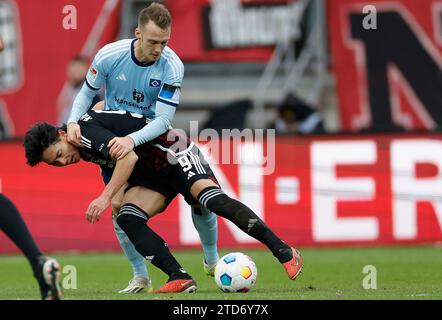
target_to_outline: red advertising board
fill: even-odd
[[[327,4],[330,45],[332,57],[332,68],[337,80],[337,91],[342,129],[355,131],[364,130],[413,130],[417,129],[432,130],[439,128],[442,118],[440,106],[442,102],[442,92],[440,88],[442,84],[442,0],[375,0],[371,1],[359,0],[328,0]]]
[[[91,59],[104,44],[114,41],[119,28],[118,20],[120,12],[120,2],[116,0],[98,0],[94,1],[82,0],[73,0],[68,3],[64,1],[44,0],[33,1],[23,0],[6,0],[0,2],[2,14],[0,18],[0,33],[5,43],[5,49],[0,55],[0,128],[7,128],[7,136],[23,136],[27,129],[34,123],[38,121],[48,121],[54,124],[58,119],[57,101],[66,82],[66,73],[67,65],[70,59],[81,54]]]
[[[231,164],[217,164],[215,152],[209,153],[213,169],[225,192],[249,205],[284,241],[297,246],[361,245],[385,245],[433,243],[442,241],[442,134],[427,135],[390,135],[295,137],[277,138],[275,145],[246,143],[228,146],[229,150],[237,150],[240,160]],[[103,187],[98,167],[92,164],[85,163],[65,168],[56,168],[43,165],[33,168],[26,166],[22,146],[14,143],[2,143],[0,147],[0,176],[3,193],[11,198],[22,213],[31,231],[44,250],[118,250],[109,210],[98,224],[88,225],[85,216],[85,211],[90,201],[97,197]],[[199,246],[199,241],[191,221],[189,206],[180,198],[173,201],[165,212],[148,222],[173,248]],[[229,223],[219,218],[219,246],[224,247],[263,246]],[[10,252],[17,249],[0,233],[0,252]]]

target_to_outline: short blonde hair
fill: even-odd
[[[141,11],[138,16],[138,27],[141,28],[146,25],[149,21],[153,21],[157,26],[164,30],[171,26],[172,20],[170,13],[166,7],[163,4],[154,2],[150,5]]]

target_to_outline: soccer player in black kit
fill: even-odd
[[[86,212],[88,221],[94,223],[99,220],[102,213],[108,207],[113,196],[127,181],[129,185],[126,190],[121,209],[116,221],[134,244],[137,251],[169,276],[167,283],[155,293],[190,292],[196,291],[196,284],[170,253],[164,240],[148,227],[147,222],[151,215],[142,208],[142,202],[137,200],[137,188],[148,188],[158,192],[164,196],[159,203],[163,210],[178,193],[182,194],[189,205],[202,205],[218,215],[231,221],[243,231],[267,246],[285,269],[289,278],[294,280],[302,270],[302,259],[299,251],[289,246],[276,236],[254,212],[242,203],[224,194],[209,165],[205,160],[196,145],[177,131],[172,129],[155,139],[137,147],[122,159],[116,160],[110,157],[108,144],[115,136],[124,136],[145,126],[150,120],[139,115],[121,111],[89,111],[79,120],[82,135],[81,140],[83,147],[79,148],[66,141],[66,127],[59,128],[46,123],[37,123],[27,132],[24,144],[28,164],[33,167],[41,161],[54,166],[64,166],[76,163],[82,159],[113,169],[112,177],[99,197],[91,202]]]
[[[61,299],[62,293],[60,285],[60,265],[55,259],[44,256],[38,247],[28,229],[18,210],[11,200],[4,195],[0,193],[0,228],[14,243],[24,254],[31,266],[34,275],[39,285],[42,300],[57,300]]]
[[[42,300],[60,300],[62,293],[59,283],[60,273],[60,267],[58,263],[55,259],[44,256],[40,251],[15,205],[4,195],[0,193],[0,228],[14,243],[24,254],[28,260],[39,285]],[[0,36],[0,53],[5,47],[2,39]]]

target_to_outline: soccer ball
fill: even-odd
[[[215,273],[214,277],[217,285],[223,292],[248,292],[253,287],[256,282],[258,274],[256,265],[250,257],[240,252],[235,252],[224,255],[218,262],[215,268]]]

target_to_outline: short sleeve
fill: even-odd
[[[166,64],[164,69],[163,82],[166,84],[181,87],[184,75],[184,66],[182,62],[176,54],[173,54],[168,60]]]
[[[98,154],[106,160],[111,160],[110,158],[108,144],[116,135],[112,132],[102,126],[100,122],[91,117],[87,112],[81,118],[78,123],[81,129],[81,143],[85,149],[89,149],[92,153]]]
[[[99,51],[95,57],[87,73],[86,78],[86,83],[91,89],[95,90],[99,90],[104,84],[106,80],[108,71],[107,70],[106,60],[103,57],[101,52]]]

